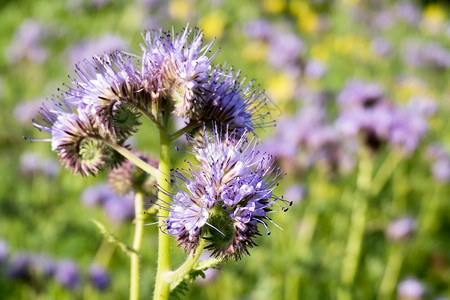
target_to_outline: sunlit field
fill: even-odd
[[[90,169],[82,174],[74,174],[74,170],[55,149],[55,143],[43,128],[39,109],[46,99],[54,99],[78,77],[76,70],[86,59],[120,50],[135,58],[145,47],[146,31],[156,36],[160,29],[174,35],[186,29],[203,31],[203,46],[211,42],[212,65],[240,72],[238,81],[250,86],[265,100],[264,105],[248,101],[246,110],[252,114],[249,134],[239,141],[251,144],[255,153],[274,159],[273,168],[280,171],[268,184],[278,204],[265,217],[254,220],[259,231],[248,246],[236,253],[203,251],[200,262],[217,255],[221,261],[212,268],[191,273],[171,294],[170,299],[403,299],[450,299],[450,6],[447,1],[277,0],[246,1],[206,0],[116,0],[2,0],[0,4],[0,150],[0,299],[128,299],[130,291],[130,256],[139,259],[138,299],[153,299],[158,255],[158,235],[172,230],[161,226],[161,195],[172,197],[185,178],[179,174],[178,183],[172,182],[172,191],[151,177],[145,182],[144,213],[136,219],[135,198],[124,187],[131,179],[118,171]],[[158,168],[160,133],[143,114],[138,120],[142,123],[127,141],[131,150],[150,157],[146,162]],[[170,161],[173,168],[189,169],[197,153],[189,148],[198,136],[184,129],[172,144]],[[183,263],[191,246],[178,237],[169,236],[173,270]],[[166,128],[175,133],[193,118],[193,109],[172,119]],[[136,223],[145,222],[139,251],[133,252]],[[209,234],[223,234],[208,218]],[[240,130],[225,122],[225,128],[233,128],[232,135]],[[211,113],[207,122],[217,121],[215,114]],[[217,76],[232,77],[220,69]],[[137,168],[127,160],[127,169]],[[188,143],[183,133],[193,136]],[[172,225],[170,217],[162,223]]]

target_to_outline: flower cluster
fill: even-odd
[[[239,71],[227,70],[210,65],[218,52],[211,52],[212,42],[203,46],[203,31],[186,29],[180,33],[157,31],[144,33],[140,53],[130,54],[120,51],[87,59],[76,66],[76,75],[67,89],[42,106],[40,110],[40,117],[33,121],[37,128],[51,134],[52,150],[56,152],[65,167],[83,175],[95,175],[102,169],[115,167],[121,162],[120,155],[114,150],[115,146],[126,147],[126,140],[137,131],[140,121],[140,117],[144,115],[161,128],[168,114],[189,119],[191,123],[199,124],[204,123],[211,125],[213,121],[226,126],[235,131],[238,139],[244,130],[251,131],[259,125],[266,114],[263,109],[266,102],[265,95],[250,83],[246,84],[239,77]]]
[[[255,246],[254,238],[259,235],[258,224],[262,224],[270,235],[266,222],[272,222],[268,215],[276,205],[283,210],[287,210],[288,202],[275,196],[273,192],[281,176],[281,170],[274,165],[273,157],[256,151],[253,143],[247,140],[247,132],[238,141],[233,138],[233,134],[216,127],[213,134],[204,133],[205,140],[201,142],[190,139],[195,155],[199,163],[198,168],[191,165],[189,170],[174,170],[173,174],[176,193],[173,197],[174,202],[171,206],[169,216],[165,221],[167,233],[176,236],[180,246],[189,251],[194,251],[202,238],[208,242],[206,248],[211,250],[214,256],[225,259],[232,258],[236,260],[248,253],[248,248]]]
[[[69,259],[57,260],[47,254],[39,253],[26,253],[22,252],[10,253],[8,245],[4,240],[0,239],[0,270],[2,274],[6,274],[9,279],[25,282],[33,286],[38,285],[44,285],[49,284],[52,280],[69,290],[76,290],[81,285],[84,276],[80,270],[80,266],[74,261]],[[111,277],[108,271],[103,267],[95,263],[90,266],[86,273],[90,283],[94,288],[100,291],[106,290],[111,285]]]
[[[416,98],[411,98],[408,106],[404,107],[397,106],[391,101],[385,98],[383,89],[380,86],[360,81],[349,81],[337,98],[338,103],[341,113],[336,122],[337,129],[345,136],[350,137],[360,136],[370,148],[377,150],[382,144],[386,142],[399,149],[404,153],[412,153],[417,147],[419,142],[426,132],[428,128],[426,117],[434,113],[435,107],[434,103],[430,99]]]

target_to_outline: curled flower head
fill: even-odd
[[[269,114],[264,109],[268,102],[266,95],[256,87],[253,82],[246,83],[246,78],[240,78],[240,72],[227,67],[221,68],[216,66],[211,73],[211,78],[207,83],[203,85],[204,91],[202,98],[203,104],[201,107],[201,113],[198,118],[210,126],[213,124],[222,124],[239,139],[242,134],[246,131],[253,131],[256,127],[265,125],[264,118]]]
[[[156,195],[155,185],[156,183],[156,179],[138,167],[130,161],[128,159],[115,168],[111,170],[108,175],[108,182],[112,190],[116,193],[120,195],[124,195],[132,191],[138,190],[143,192],[146,196],[147,195],[151,196]],[[152,159],[145,155],[137,153],[137,156],[144,161],[149,164],[158,169],[158,161]]]
[[[97,174],[100,170],[106,167],[114,166],[122,161],[122,157],[106,143],[113,142],[121,145],[125,141],[115,139],[110,133],[106,131],[96,123],[96,116],[91,114],[89,110],[75,107],[66,102],[64,98],[59,98],[60,101],[54,100],[43,105],[40,111],[41,119],[34,121],[34,125],[39,129],[50,133],[52,136],[50,140],[52,145],[52,150],[56,152],[63,165],[75,173],[80,173],[85,176]]]
[[[144,36],[144,42],[141,46],[143,53],[142,62],[145,72],[145,76],[148,80],[147,88],[156,99],[170,99],[172,103],[174,115],[184,117],[192,117],[198,112],[199,98],[201,91],[201,85],[209,80],[209,73],[211,69],[211,63],[217,52],[211,55],[212,42],[203,46],[203,32],[197,29],[193,30],[187,27],[183,32],[176,34],[174,32],[154,31],[147,32]],[[192,38],[190,37],[193,31]]]
[[[211,250],[214,256],[225,259],[232,258],[236,260],[248,253],[248,248],[255,246],[254,238],[259,235],[258,223],[266,228],[268,234],[267,222],[272,222],[268,215],[275,206],[279,206],[285,211],[287,202],[275,196],[273,192],[281,176],[281,170],[275,166],[273,158],[256,151],[252,142],[247,142],[247,132],[237,141],[229,136],[228,131],[222,132],[215,127],[213,134],[204,133],[205,140],[202,144],[192,140],[192,145],[195,150],[196,157],[200,164],[198,168],[192,167],[188,170],[174,170],[175,186],[177,191],[173,197],[174,202],[170,209],[169,217],[165,222],[167,233],[176,236],[180,246],[188,251],[195,251],[201,237],[208,242],[206,247]]]

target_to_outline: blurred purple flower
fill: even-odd
[[[58,162],[54,159],[50,158],[46,158],[39,154],[34,152],[23,152],[20,157],[19,169],[23,175],[32,175],[43,174],[51,178],[59,174],[60,170],[60,166]]]
[[[48,54],[47,50],[44,46],[44,41],[49,34],[48,29],[42,22],[31,19],[25,19],[15,31],[11,44],[6,49],[6,57],[10,62],[15,63],[24,60],[26,60],[37,63],[43,63],[47,58]]]
[[[53,260],[52,258],[47,255],[43,254],[36,254],[30,256],[30,266],[32,271],[34,275],[48,277],[53,276],[56,271],[56,264]]]
[[[396,23],[396,19],[395,12],[391,10],[385,10],[379,12],[375,14],[373,21],[373,25],[377,28],[384,30],[392,28]]]
[[[327,71],[327,67],[324,63],[319,60],[315,60],[313,59],[307,61],[304,72],[305,76],[311,78],[315,79],[319,79],[323,77],[326,73]]]
[[[419,9],[414,2],[411,2],[403,1],[401,2],[396,2],[394,7],[397,17],[402,20],[414,26],[415,26],[419,25],[421,18],[421,13]]]
[[[369,83],[353,79],[348,81],[342,90],[337,97],[337,101],[342,111],[351,108],[355,108],[370,107],[378,104],[383,100],[384,92],[383,88],[377,84],[373,83]]]
[[[111,278],[108,272],[101,266],[97,264],[94,264],[89,267],[89,278],[91,282],[91,283],[97,290],[102,291],[106,290],[110,285],[111,283]]]
[[[4,262],[7,258],[9,253],[9,247],[6,241],[2,239],[0,239],[0,264]]]
[[[111,34],[106,34],[96,38],[87,38],[80,43],[71,47],[68,51],[68,56],[70,63],[70,68],[82,61],[83,59],[92,57],[96,55],[101,55],[105,53],[111,53],[117,50],[124,50],[130,47],[126,40],[119,36]]]
[[[400,282],[397,288],[397,292],[398,298],[400,300],[418,300],[423,299],[423,298],[425,294],[425,288],[423,284],[418,280],[416,278],[410,277]]]
[[[384,57],[388,55],[392,52],[392,46],[390,42],[386,39],[382,37],[377,37],[373,39],[371,43],[371,49],[381,57]]]
[[[28,101],[24,101],[17,104],[14,110],[14,116],[17,121],[22,124],[28,124],[32,119],[36,118],[39,114],[39,110],[41,105],[44,100],[41,98],[40,98]]]
[[[63,260],[58,263],[56,269],[54,276],[55,280],[68,289],[75,289],[80,283],[80,278],[79,269],[76,263],[70,260]]]
[[[284,196],[288,201],[292,201],[293,203],[297,203],[303,200],[303,199],[306,195],[306,190],[305,186],[298,184],[294,184],[290,186],[284,191]]]
[[[272,37],[274,35],[274,31],[269,21],[263,19],[259,19],[257,20],[251,20],[244,24],[243,33],[249,38],[258,39],[260,40],[269,41]]]
[[[435,178],[441,182],[442,182],[446,183],[450,181],[450,157],[444,157],[446,158],[437,159],[432,166],[432,173],[434,177]]]
[[[14,253],[10,258],[8,264],[8,268],[7,272],[9,277],[13,279],[19,279],[27,281],[31,279],[30,258],[31,257],[27,254],[23,253]]]
[[[102,205],[106,202],[107,199],[112,198],[116,196],[116,194],[110,189],[108,184],[100,184],[92,186],[91,186],[85,189],[81,195],[81,199],[83,204],[89,207],[93,206]]]
[[[420,115],[428,117],[434,115],[437,110],[437,105],[435,101],[429,98],[423,97],[414,96],[409,99],[408,105],[407,107],[408,109],[417,113]]]
[[[450,69],[450,51],[443,46],[437,42],[423,42],[415,40],[407,40],[402,47],[402,52],[404,61],[408,64],[414,67],[426,67],[440,69]]]
[[[289,68],[299,63],[300,58],[304,51],[304,46],[302,40],[297,36],[293,34],[287,33],[278,33],[273,36],[270,41],[269,54],[268,61],[274,66],[278,68]]]
[[[417,147],[420,141],[425,134],[428,127],[427,120],[415,110],[403,109],[397,109],[392,118],[392,127],[390,128],[389,139],[390,143],[400,147],[404,153],[412,153]]]
[[[397,219],[390,223],[386,230],[386,235],[389,240],[398,242],[403,241],[404,241],[410,237],[416,228],[417,226],[415,219],[410,217],[405,217]]]
[[[112,197],[105,199],[104,204],[103,202],[103,207],[108,217],[112,222],[116,223],[120,223],[126,220],[131,220],[134,216],[135,211],[134,208],[134,193],[131,192],[123,196],[115,195]]]

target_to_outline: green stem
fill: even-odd
[[[137,300],[139,297],[139,261],[140,257],[139,253],[141,246],[142,242],[143,228],[144,223],[143,212],[143,196],[141,192],[136,192],[135,199],[135,221],[134,219],[135,227],[135,232],[133,244],[133,248],[135,252],[130,253],[131,266],[130,279],[130,300]]]
[[[365,229],[368,200],[373,168],[372,160],[368,152],[363,150],[360,160],[357,182],[357,191],[356,196],[353,200],[353,205],[350,232],[346,247],[341,276],[341,283],[348,287],[349,287],[353,284],[358,268]]]
[[[170,140],[173,141],[182,135],[196,128],[202,124],[202,122],[200,121],[192,121],[183,128],[170,135]]]
[[[118,152],[123,156],[132,162],[137,166],[157,179],[157,175],[159,174],[157,169],[147,163],[132,153],[132,152],[125,148],[116,144],[107,141],[103,141]]]
[[[159,215],[159,225],[160,229],[164,228],[164,220],[166,220],[169,214],[169,205],[170,199],[167,193],[169,192],[170,188],[170,139],[165,130],[160,130],[160,150],[159,171],[157,178],[159,189],[158,195]],[[161,230],[158,232],[158,263],[155,286],[154,295],[154,300],[165,300],[169,298],[170,287],[169,283],[164,276],[170,271],[171,258],[170,255],[170,236]],[[164,122],[166,126],[168,122]]]
[[[379,290],[378,295],[378,299],[382,300],[383,299],[391,299],[396,286],[402,263],[403,257],[403,250],[402,245],[398,244],[393,244],[390,249],[387,264]]]
[[[171,283],[171,289],[175,288],[185,277],[190,272],[194,269],[194,267],[198,260],[204,248],[205,244],[205,239],[201,238],[200,239],[199,243],[193,255],[189,255],[185,262],[176,270],[172,272],[169,272],[166,277],[166,280]]]
[[[398,166],[402,159],[402,156],[398,153],[392,149],[374,176],[372,182],[370,189],[370,195],[377,195],[382,189]]]

